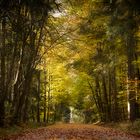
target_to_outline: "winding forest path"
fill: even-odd
[[[47,127],[40,128],[35,130],[31,130],[21,134],[17,135],[11,136],[9,138],[5,138],[2,140],[140,140],[140,137],[137,137],[133,135],[119,131],[109,128],[93,125],[75,124],[56,124],[58,125],[54,125]]]

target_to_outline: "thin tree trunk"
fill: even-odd
[[[47,100],[48,98],[48,102],[47,109],[48,107],[47,114],[47,118],[46,122],[49,123],[50,117],[50,104],[51,90],[51,76],[49,74],[49,82],[48,87],[49,85],[48,89],[49,87],[48,91],[48,95]]]
[[[113,105],[112,110],[112,120],[116,122],[117,120],[118,122],[118,110],[117,105],[118,107],[117,100],[117,90],[116,77],[116,70],[114,66],[112,74],[112,88],[113,92],[112,90],[113,94],[113,96],[112,107]]]
[[[96,95],[98,100],[97,99],[100,111],[100,113],[101,121],[105,121],[104,113],[105,115],[105,113],[103,101],[101,91],[101,87],[99,82],[99,78],[97,77],[95,78],[95,82],[96,88],[95,86],[96,90],[95,88]]]
[[[128,90],[127,88],[128,93],[127,91],[128,97],[128,119],[130,119],[130,121],[134,121],[136,118],[136,107],[135,109],[136,101],[136,93],[134,89],[135,85],[134,86],[135,81],[134,83],[135,79],[135,69],[133,63],[134,59],[135,61],[134,56],[134,54],[135,52],[133,44],[134,44],[133,35],[130,33],[127,40],[127,50],[128,66]]]
[[[47,83],[46,71],[44,71],[44,78],[45,76],[44,81],[44,119],[43,117],[44,122],[46,122],[46,118],[47,108],[47,94],[46,96],[47,92],[47,91],[46,87]]]
[[[106,85],[105,77],[103,74],[102,79],[103,92],[103,96],[104,100],[103,99],[104,103],[105,112],[104,116],[105,114],[105,119],[106,121],[110,121],[111,117],[110,119],[110,109],[109,111],[110,107],[109,109],[108,99],[108,95]]]
[[[37,77],[38,81],[38,88],[37,86],[38,91],[36,92],[38,92],[37,105],[37,122],[40,123],[40,70],[38,73],[38,77],[37,75],[38,79]]]
[[[0,65],[1,69],[0,82],[1,82],[0,85],[1,83],[0,87],[1,85],[0,94],[0,126],[4,126],[5,112],[5,104],[4,106],[5,102],[6,93],[5,90],[5,46],[6,48],[5,44],[6,34],[5,35],[6,31],[6,22],[5,17],[2,21],[2,45],[0,53],[1,54],[0,58],[1,56],[1,67]]]

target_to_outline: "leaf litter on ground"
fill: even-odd
[[[94,125],[78,124],[57,124],[49,126],[40,128],[33,130],[26,131],[23,133],[0,138],[0,140],[140,140],[140,137],[128,133],[113,129],[114,128],[109,128],[101,126]]]

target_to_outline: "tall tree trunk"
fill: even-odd
[[[1,56],[1,64],[0,68],[1,66],[0,83],[1,84],[0,87],[1,85],[0,89],[1,87],[0,92],[0,126],[4,126],[5,110],[5,99],[6,95],[5,88],[5,76],[6,78],[5,73],[5,49],[6,45],[5,47],[6,37],[6,19],[4,19],[6,18],[2,19],[2,28],[1,26],[2,30],[2,43],[0,54],[1,54],[0,58]]]
[[[135,109],[136,101],[136,93],[134,88],[135,86],[135,70],[133,62],[135,60],[134,57],[135,52],[134,39],[133,34],[130,33],[128,36],[127,42],[126,46],[127,44],[127,50],[128,66],[128,91],[127,89],[128,93],[127,91],[128,97],[128,118],[132,121],[134,121],[136,118],[136,107]]]
[[[102,75],[102,81],[103,95],[103,99],[104,103],[105,115],[104,113],[105,117],[105,121],[107,121],[107,122],[111,120],[111,118],[110,109],[109,111],[110,107],[108,103],[108,96],[106,84],[106,80],[104,75]]]
[[[116,70],[114,65],[112,73],[112,93],[113,99],[111,107],[112,105],[112,120],[116,122],[117,120],[118,122],[118,109],[117,96],[117,90],[116,77]]]
[[[43,121],[46,122],[46,118],[47,108],[47,94],[46,96],[47,92],[46,86],[47,84],[47,79],[46,74],[47,74],[45,70],[44,71],[44,78],[45,76],[44,81],[44,114]]]
[[[140,118],[140,112],[139,107],[140,109],[140,103],[138,102],[140,98],[139,93],[140,95],[140,81],[139,83],[140,79],[140,69],[138,63],[138,57],[136,53],[135,55],[135,59],[137,64],[136,65],[136,73],[135,82],[136,96],[136,114],[137,118]]]
[[[100,115],[101,117],[101,113],[99,105],[99,99],[97,95],[99,93],[95,93],[93,88],[89,80],[88,83],[91,90],[93,99],[94,99],[95,104]]]
[[[39,70],[38,74],[37,78],[38,76],[37,80],[38,78],[38,83],[37,87],[38,91],[37,89],[38,94],[37,101],[37,122],[40,123],[40,72]]]
[[[49,85],[48,90],[48,97],[47,98],[48,100],[47,109],[48,107],[47,112],[47,118],[46,122],[49,123],[50,117],[50,102],[51,98],[50,100],[51,94],[51,76],[49,74],[48,78],[49,76],[49,82],[48,87]]]

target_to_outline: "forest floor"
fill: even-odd
[[[140,136],[135,135],[117,130],[112,128],[100,126],[94,125],[76,124],[57,124],[32,130],[27,130],[24,132],[18,134],[12,135],[6,137],[0,138],[0,140],[140,140]]]

